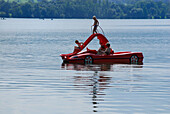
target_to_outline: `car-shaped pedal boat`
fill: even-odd
[[[95,33],[97,34],[92,34],[84,43],[80,48],[80,49],[73,53],[66,54],[62,54],[60,55],[62,58],[64,63],[68,63],[85,64],[112,64],[117,63],[134,64],[143,64],[143,57],[144,59],[142,52],[132,52],[128,51],[120,52],[114,52],[113,49],[109,55],[97,55],[97,51],[95,50],[91,50],[87,49],[87,50],[82,52],[82,51],[96,36],[99,39],[100,43],[100,45],[104,45],[108,42],[109,42],[105,36],[99,33]]]

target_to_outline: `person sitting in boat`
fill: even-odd
[[[94,23],[93,26],[94,26],[93,31],[93,35],[95,31],[96,34],[98,32],[96,31],[98,26],[99,26],[99,22],[96,17],[97,16],[93,16]]]
[[[108,41],[106,44],[107,47],[105,51],[105,55],[110,55],[110,54],[112,50],[110,47],[110,43]]]
[[[97,55],[101,55],[105,54],[105,49],[104,45],[101,45],[101,46],[97,52]]]
[[[78,40],[75,40],[75,43],[79,46],[75,46],[74,49],[73,53],[78,51],[79,49],[80,51],[82,44],[84,46],[83,42],[79,42]]]

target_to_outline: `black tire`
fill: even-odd
[[[93,64],[93,58],[90,56],[86,56],[84,60],[84,63],[87,64]]]
[[[130,63],[133,64],[137,64],[139,59],[140,58],[136,55],[132,55],[130,59]]]

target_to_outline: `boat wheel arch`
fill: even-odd
[[[88,56],[90,55],[86,56],[84,60],[84,64],[93,64],[93,60],[92,56]]]
[[[139,58],[137,55],[132,55],[130,58],[130,63],[133,64],[138,64]]]

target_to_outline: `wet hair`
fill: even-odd
[[[78,43],[80,41],[76,40],[75,39],[75,43]]]
[[[105,44],[107,45],[105,46],[110,47],[110,43],[109,42]]]
[[[96,19],[96,16],[93,16],[93,19]]]

